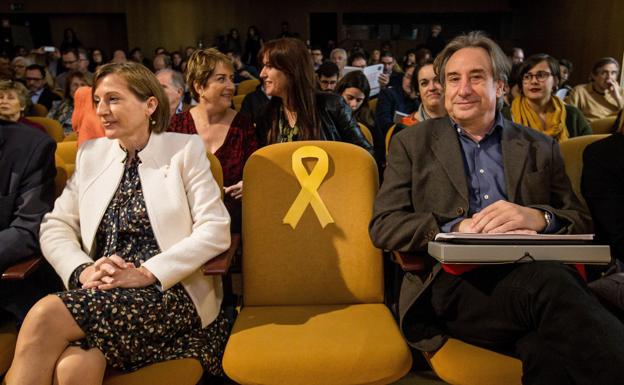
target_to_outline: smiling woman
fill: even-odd
[[[523,63],[518,76],[518,83],[522,85],[521,90],[521,96],[513,101],[511,107],[511,117],[513,121],[542,132],[558,141],[564,141],[572,137],[592,134],[590,127],[580,110],[574,106],[565,104],[562,100],[554,95],[559,83],[559,63],[549,55],[539,54],[530,57]]]
[[[241,200],[243,191],[242,174],[244,165],[249,156],[258,148],[258,142],[254,126],[248,118],[231,108],[235,88],[233,83],[234,69],[231,60],[225,55],[214,49],[196,50],[188,60],[186,75],[186,82],[198,104],[190,110],[174,116],[171,120],[168,131],[190,134],[198,134],[204,142],[205,148],[216,156],[219,160],[223,169],[225,192],[225,204],[232,218],[232,231],[239,232],[241,220]]]
[[[105,65],[96,72],[93,93],[97,114],[105,127],[105,137],[85,142],[78,153],[74,175],[55,204],[54,210],[45,216],[40,229],[41,250],[69,290],[43,298],[28,313],[19,334],[14,360],[6,378],[8,384],[101,383],[107,365],[122,371],[133,371],[152,363],[181,358],[195,358],[212,374],[221,374],[220,358],[228,335],[229,322],[220,310],[222,292],[220,279],[204,276],[199,270],[203,263],[227,249],[230,243],[229,217],[220,197],[220,191],[212,176],[202,143],[197,137],[163,132],[167,126],[169,111],[166,98],[155,76],[141,64],[131,63]],[[32,370],[33,361],[37,363],[37,370]]]

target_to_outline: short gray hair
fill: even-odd
[[[434,64],[434,70],[440,81],[443,86],[445,85],[445,75],[444,73],[446,65],[451,56],[461,49],[466,48],[481,48],[487,51],[491,61],[494,80],[507,82],[511,67],[510,62],[500,47],[482,31],[474,31],[454,38],[435,59]]]
[[[180,89],[184,92],[185,88],[185,84],[183,76],[180,72],[169,68],[167,68],[157,71],[155,75],[157,76],[160,74],[171,74],[171,80],[173,84],[176,88]]]
[[[334,48],[330,53],[330,58],[332,58],[335,52],[336,53],[342,53],[347,59],[347,53],[345,49],[341,48]]]

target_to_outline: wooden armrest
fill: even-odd
[[[4,280],[22,280],[29,276],[33,272],[41,265],[43,261],[43,257],[35,257],[27,260],[14,265],[6,269],[2,274],[1,279]]]
[[[231,244],[229,249],[212,259],[205,263],[202,267],[202,271],[204,275],[226,275],[233,261],[236,252],[241,242],[241,234],[237,233],[233,233],[231,236]]]
[[[410,272],[420,272],[425,270],[429,267],[424,256],[411,253],[406,253],[402,252],[392,251],[392,259],[395,263],[399,264],[403,271]]]

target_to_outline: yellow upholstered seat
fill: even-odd
[[[71,133],[65,136],[64,141],[72,141],[76,142],[77,140],[77,135],[75,131],[72,131]]]
[[[237,87],[236,91],[236,95],[245,95],[249,93],[254,92],[257,87],[260,83],[260,81],[256,79],[249,79],[241,82]]]
[[[46,130],[49,135],[58,143],[64,141],[64,131],[61,123],[56,120],[47,117],[29,116],[28,119],[34,122],[41,124]]]
[[[239,112],[241,110],[242,104],[243,101],[246,95],[245,94],[242,94],[233,96],[232,101],[234,105],[234,109]]]
[[[484,349],[461,341],[451,338],[434,354],[426,354],[425,356],[430,365],[441,379],[450,384],[493,385],[520,385],[522,374],[522,362],[512,357]]]
[[[194,385],[199,381],[202,376],[203,370],[198,360],[191,359],[182,359],[178,360],[174,360],[153,364],[133,372],[127,374],[123,374],[112,370],[107,371],[103,385],[170,385],[174,384],[179,385]]]
[[[592,133],[595,135],[608,134],[615,132],[613,131],[616,119],[616,115],[611,117],[603,118],[590,121],[590,125],[592,129]]]
[[[378,98],[374,98],[376,99],[369,99],[368,104],[370,109],[373,114],[376,112],[377,102],[378,104]]]
[[[56,155],[58,155],[66,164],[70,164],[75,165],[76,161],[76,158],[78,150],[77,141],[64,141],[57,144]]]
[[[48,113],[48,108],[45,106],[41,104],[36,103],[34,104],[33,104],[30,110],[30,114],[33,116],[40,117],[47,117]]]
[[[584,136],[575,137],[560,143],[561,152],[564,159],[566,173],[570,180],[573,190],[579,199],[585,204],[585,201],[581,193],[580,188],[581,179],[583,164],[583,153],[587,145],[604,138],[609,135],[586,135]]]
[[[366,140],[370,143],[369,144],[373,145],[373,139],[372,134],[370,130],[367,126],[362,123],[360,123],[358,122],[359,127]]]
[[[387,132],[385,138],[385,142],[386,154],[388,153],[390,142],[394,134],[394,132],[396,125],[392,125]]]
[[[365,151],[354,145],[338,142],[296,142],[272,145],[256,151],[246,163],[243,179],[245,188],[243,203],[243,293],[244,303],[226,348],[223,363],[226,373],[239,384],[383,384],[399,380],[411,367],[411,355],[389,311],[383,304],[383,277],[381,252],[372,245],[367,231],[378,182],[375,160]],[[292,205],[299,195],[303,204],[299,211]],[[301,183],[309,187],[308,193],[302,193]],[[314,201],[314,206],[308,205],[308,198]]]

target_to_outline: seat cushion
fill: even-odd
[[[475,346],[456,339],[451,338],[432,356],[428,358],[429,363],[439,377],[450,384],[475,385],[520,385],[522,376],[522,362],[515,358]]]
[[[169,385],[173,384],[180,385],[195,385],[200,379],[203,373],[203,370],[199,361],[192,359],[179,359],[153,364],[133,372],[126,374],[108,369],[107,371],[103,385],[143,385],[147,384],[154,385]]]
[[[0,325],[0,377],[9,369],[13,358],[17,336],[17,330],[16,332],[15,322],[9,321],[11,322],[6,322]]]
[[[245,307],[238,316],[226,348],[223,363],[226,374],[239,384],[324,384],[387,384],[397,380],[407,373],[411,366],[411,355],[388,309],[382,304],[351,305],[287,306]]]

